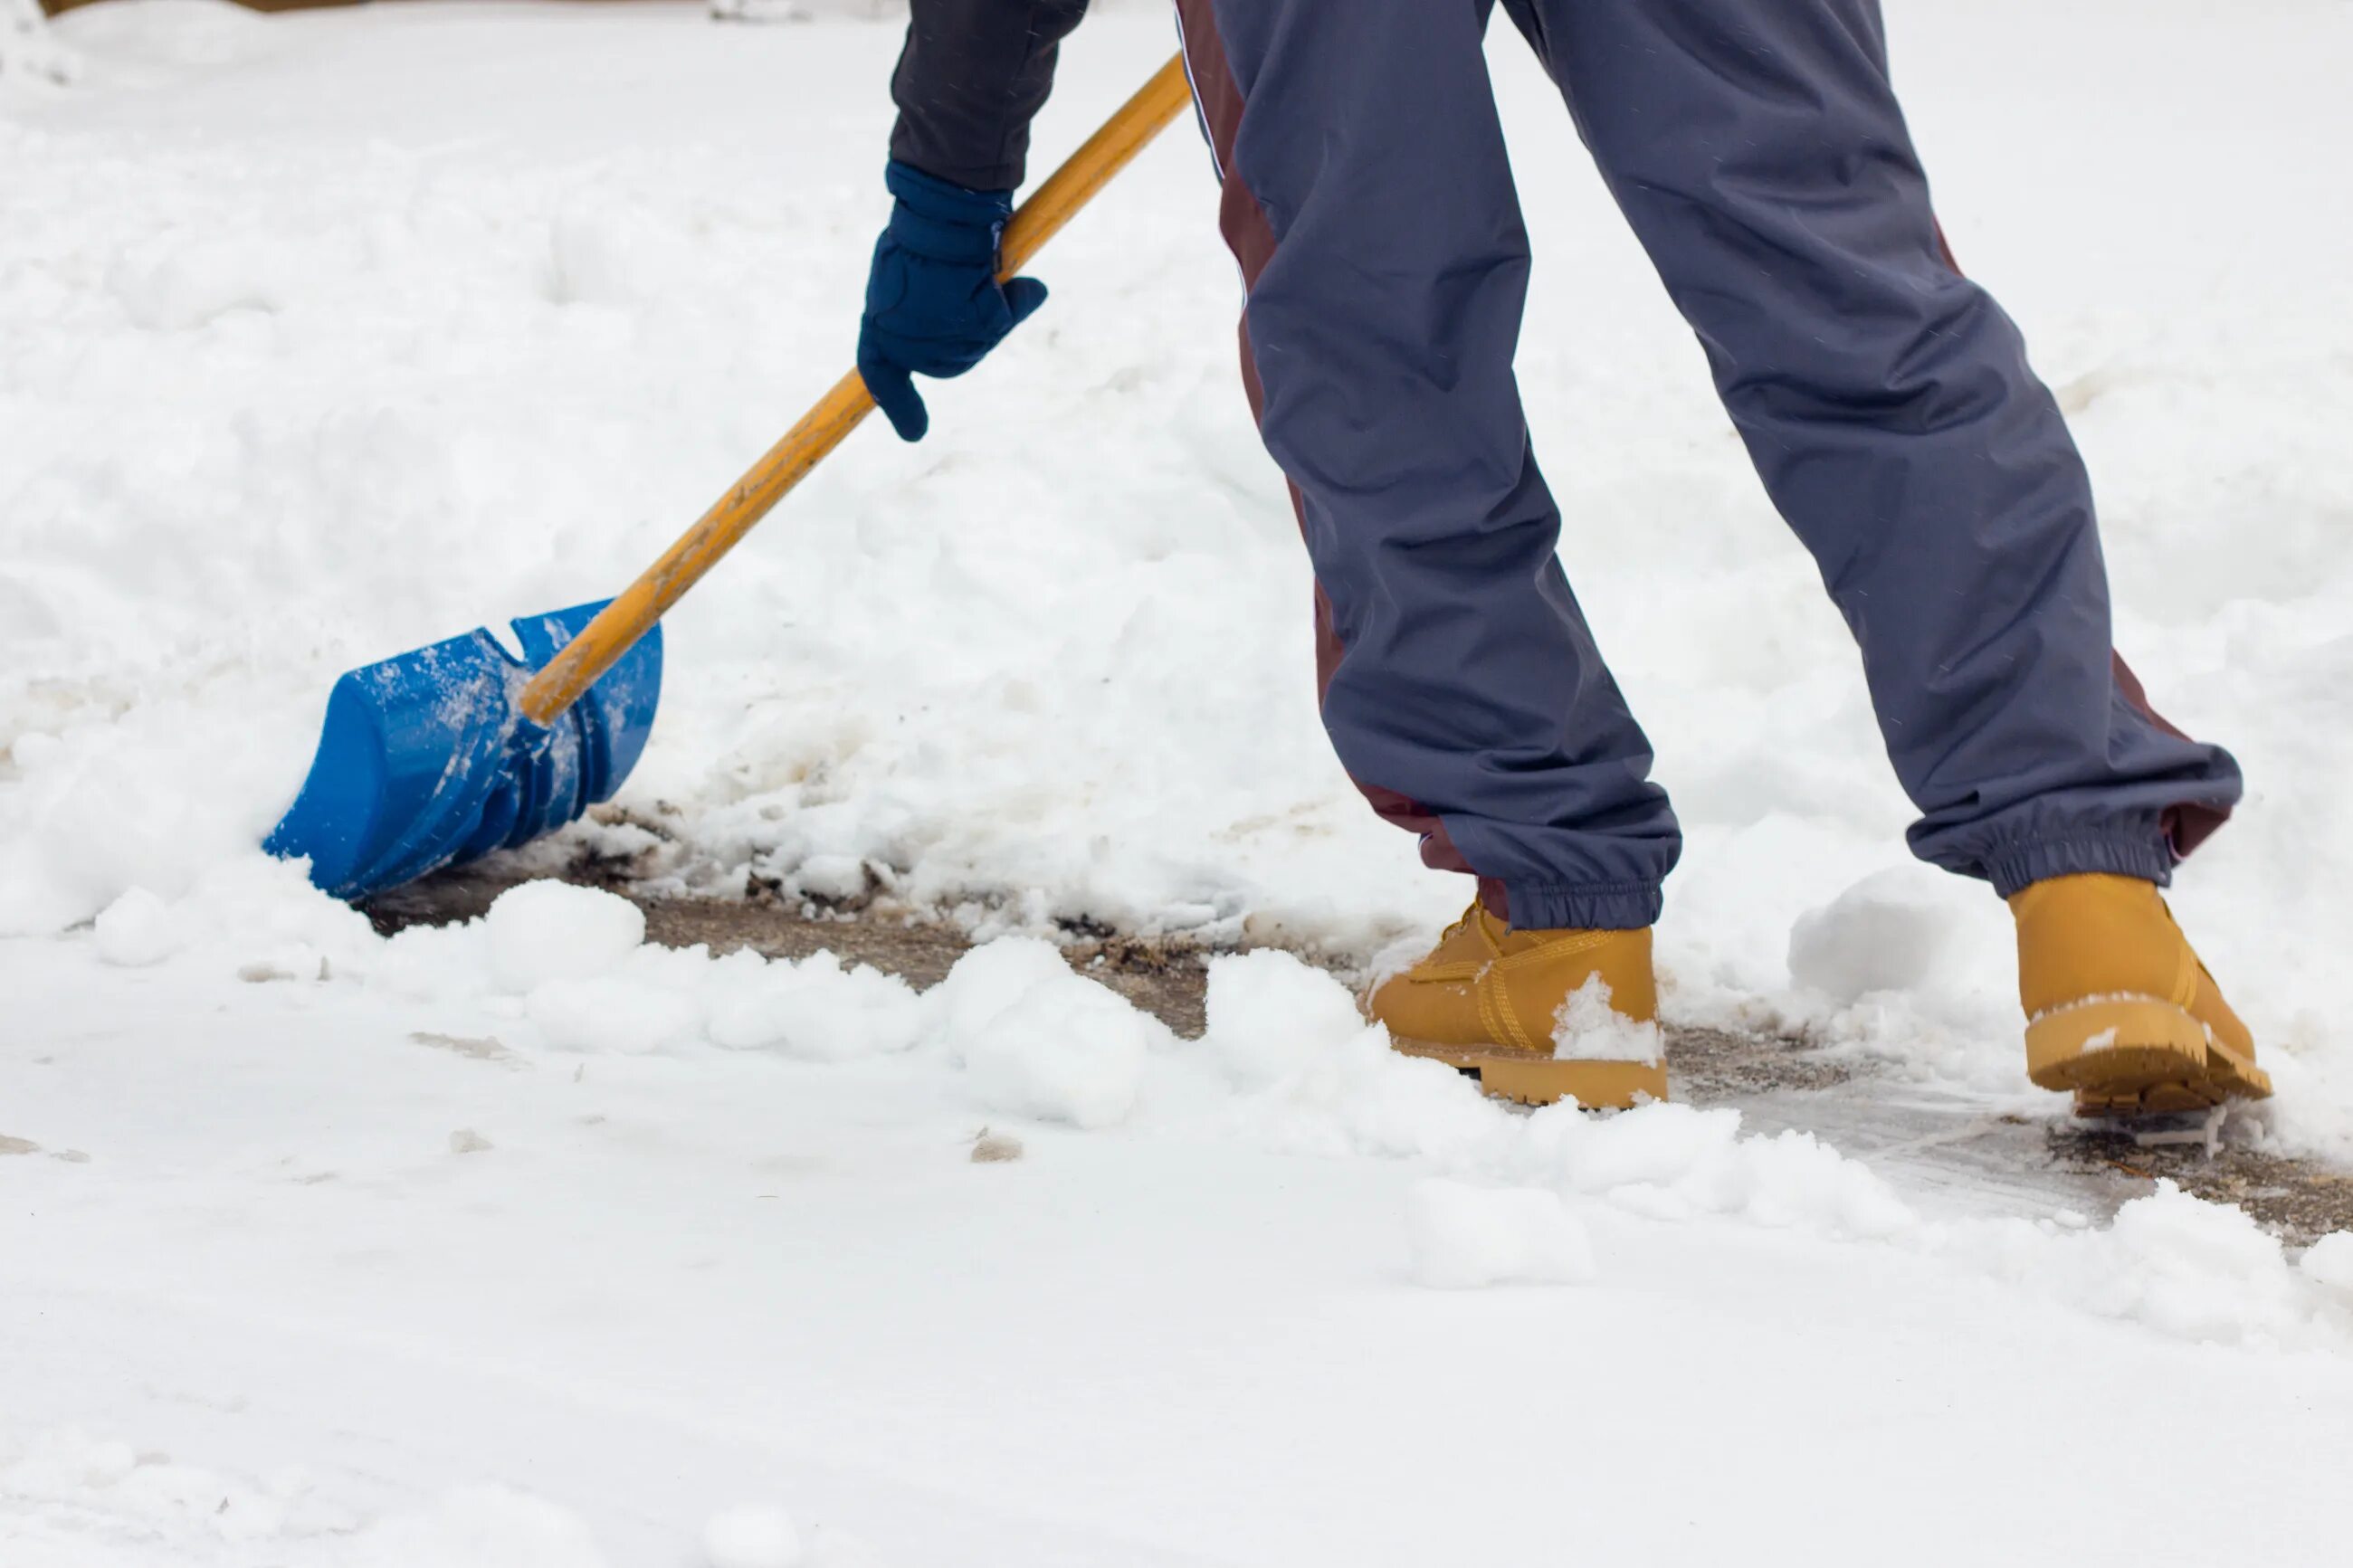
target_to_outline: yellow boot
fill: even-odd
[[[1628,1107],[1642,1097],[1667,1099],[1667,1074],[1657,1056],[1656,1004],[1650,931],[1514,931],[1495,920],[1476,900],[1422,960],[1378,985],[1365,1001],[1366,1015],[1388,1026],[1397,1050],[1431,1058],[1477,1074],[1486,1092],[1530,1104],[1546,1104],[1571,1098],[1587,1109]],[[1602,1023],[1601,1037],[1623,1036],[1626,1059],[1557,1058],[1553,1053],[1565,1008],[1571,1026]],[[1583,989],[1597,978],[1608,992]]]
[[[2131,878],[2090,874],[2061,877],[2032,884],[2009,900],[2016,919],[2030,1077],[2039,1087],[2073,1090],[2078,1115],[2121,1116],[2202,1110],[2231,1098],[2264,1099],[2273,1091],[2268,1076],[2255,1066],[2253,1040],[2183,936],[2153,883]]]

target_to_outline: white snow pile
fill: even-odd
[[[721,1047],[820,1060],[896,1054],[930,1040],[963,1075],[976,1103],[998,1112],[1093,1129],[1120,1123],[1135,1105],[1149,1049],[1168,1040],[1166,1028],[1107,990],[1075,975],[1055,948],[1036,940],[1000,940],[962,958],[943,984],[920,998],[904,982],[864,966],[846,968],[829,952],[795,963],[740,952],[714,961],[700,949],[682,953],[642,945],[643,916],[616,894],[535,882],[502,894],[482,923],[494,956],[519,948],[534,956],[593,952],[592,973],[573,973],[531,965],[492,973],[504,990],[525,992],[524,1007],[549,1047],[573,1050],[654,1050],[700,1038]],[[451,937],[405,932],[389,945],[395,974],[405,974],[403,944],[448,950],[469,942],[471,931]],[[501,936],[527,927],[528,940]]]
[[[389,996],[448,1005],[480,1005],[491,1017],[527,1021],[541,1046],[557,1052],[643,1054],[712,1047],[822,1063],[894,1056],[921,1047],[959,1075],[980,1108],[1092,1130],[1121,1123],[1136,1105],[1149,1056],[1174,1045],[1166,1027],[1101,985],[1074,974],[1057,949],[1038,939],[998,939],[961,959],[943,984],[921,996],[902,980],[824,952],[803,960],[769,960],[746,950],[714,958],[702,947],[676,951],[646,942],[644,912],[614,893],[553,881],[530,881],[501,893],[483,919],[456,927],[414,927],[380,940],[359,915],[311,894],[296,868],[256,859],[207,876],[195,894],[175,905],[142,888],[124,893],[93,922],[97,955],[109,965],[156,966],[172,960],[250,980],[351,978]]]
[[[2098,1316],[2138,1321],[2168,1335],[2202,1342],[2343,1346],[2353,1331],[2353,1299],[2335,1278],[2345,1237],[2334,1237],[2290,1264],[2281,1244],[2240,1210],[2198,1201],[2168,1182],[2155,1194],[2126,1204],[2109,1226],[2095,1230],[2057,1222],[1989,1221],[1926,1232],[1922,1240],[1928,1249]]]
[[[103,963],[135,962],[184,974],[345,985],[427,1006],[437,1030],[458,1039],[493,1027],[507,1047],[578,1056],[754,1052],[814,1065],[901,1062],[996,1118],[1097,1131],[1212,1123],[1254,1147],[1324,1158],[1409,1159],[1445,1180],[1415,1200],[1412,1229],[1422,1274],[1442,1283],[1581,1277],[1573,1214],[1554,1227],[1526,1198],[1466,1188],[1538,1189],[1655,1222],[1720,1221],[1900,1247],[1955,1261],[2098,1315],[2128,1318],[2187,1338],[2332,1343],[2343,1322],[2329,1287],[2343,1265],[2332,1249],[2303,1271],[2246,1215],[2168,1190],[2133,1204],[2105,1230],[2016,1219],[1956,1222],[1925,1219],[1882,1177],[1808,1133],[1745,1134],[1738,1110],[1663,1103],[1602,1119],[1560,1105],[1525,1116],[1503,1109],[1447,1066],[1396,1053],[1336,979],[1287,953],[1261,951],[1211,962],[1204,1038],[1187,1043],[1115,992],[1074,972],[1056,947],[1033,938],[1000,938],[974,948],[930,991],[825,952],[798,961],[649,944],[642,911],[614,893],[547,880],[506,890],[480,921],[378,937],[361,916],[312,894],[294,868],[259,860],[211,876],[180,904],[135,889],[101,914],[93,943]]]

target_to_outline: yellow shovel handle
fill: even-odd
[[[519,706],[529,719],[544,726],[564,712],[645,634],[876,407],[857,372],[847,374],[699,521],[552,659],[523,689]],[[1000,278],[1009,278],[1184,110],[1189,95],[1180,56],[1171,60],[1014,212],[1000,239]]]

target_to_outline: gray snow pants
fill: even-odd
[[[1921,858],[2010,891],[2059,873],[2102,871],[2161,881],[2242,793],[2235,762],[2158,719],[2111,648],[2108,591],[2085,473],[2052,395],[2029,369],[2016,327],[1951,261],[1888,77],[1877,0],[1502,0],[1563,91],[1582,138],[1708,357],[1722,398],[1775,504],[1810,552],[1857,641],[1889,754],[1921,816],[1909,838]],[[1243,373],[1267,447],[1291,481],[1316,581],[1324,715],[1338,756],[1381,813],[1419,832],[1430,864],[1476,873],[1490,905],[1522,927],[1635,927],[1653,921],[1682,839],[1643,737],[1602,659],[1555,555],[1561,518],[1535,462],[1513,371],[1530,255],[1482,49],[1492,0],[1176,0],[1197,101],[1223,181],[1222,226],[1246,277]]]

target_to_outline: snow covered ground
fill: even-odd
[[[45,12],[37,0],[0,0],[0,76],[14,74],[40,77],[54,82],[68,82],[75,79],[79,68],[71,53],[56,43],[47,31]]]
[[[109,0],[55,24],[80,82],[0,74],[0,1564],[94,1565],[1183,1564],[1788,1561],[2337,1563],[2353,1417],[2353,1241],[2291,1258],[2239,1215],[2160,1194],[2108,1223],[1930,1198],[1800,1135],[1744,1136],[1732,1111],[1514,1116],[1360,1034],[1340,987],[1279,952],[1219,961],[1208,1038],[1187,1044],[1018,936],[1061,918],[1366,954],[1446,919],[1462,895],[1362,810],[1314,725],[1303,561],[1230,363],[1235,290],[1198,141],[1173,132],[1039,261],[1056,299],[979,376],[934,391],[935,436],[915,449],[866,431],[672,617],[670,696],[623,825],[581,829],[685,889],[864,887],[1004,934],[927,996],[874,973],[646,948],[625,909],[569,889],[518,892],[485,925],[384,941],[252,848],[299,784],[335,671],[478,624],[611,592],[846,364],[878,195],[895,25],[854,0],[804,26],[719,26],[694,6],[416,5],[264,19],[198,0]],[[2094,465],[2128,655],[2174,719],[2239,751],[2253,798],[2187,873],[2175,903],[2263,1039],[2282,1097],[2240,1130],[2289,1150],[2353,1156],[2353,1033],[2337,1003],[2350,941],[2353,592],[2353,295],[2338,191],[2353,11],[2327,0],[1890,0],[1895,58],[1956,248],[2020,316]],[[1660,945],[1678,1021],[1803,1031],[1993,1110],[2053,1114],[2022,1089],[2003,911],[1985,892],[1911,866],[1846,634],[1749,475],[1688,343],[1515,39],[1494,49],[1539,258],[1521,377],[1570,526],[1563,549],[1692,831]],[[1113,4],[1079,36],[1041,134],[1041,172],[1167,54],[1166,15]]]

